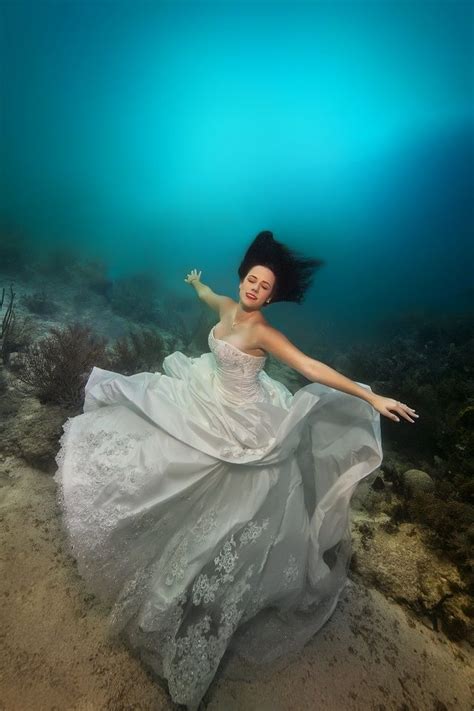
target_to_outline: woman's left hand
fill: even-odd
[[[415,410],[405,404],[391,398],[375,395],[371,402],[372,406],[380,413],[395,421],[399,422],[400,418],[393,414],[392,411],[400,414],[404,419],[413,423],[415,420],[411,417],[418,418],[419,416]]]

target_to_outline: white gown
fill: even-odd
[[[251,356],[210,331],[208,352],[194,359],[178,351],[164,358],[163,373],[144,372],[128,376],[94,367],[87,382],[83,414],[68,419],[63,427],[55,477],[64,528],[80,573],[91,592],[110,606],[109,628],[111,635],[120,635],[167,684],[172,700],[195,710],[220,666],[220,672],[246,676],[262,664],[287,662],[328,620],[346,583],[351,554],[350,499],[358,482],[379,466],[383,458],[379,414],[367,401],[314,382],[294,394],[264,371],[265,357]]]

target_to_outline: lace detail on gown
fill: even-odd
[[[286,586],[290,586],[298,579],[300,570],[298,566],[296,557],[292,554],[290,554],[287,565],[283,572]]]
[[[84,414],[67,419],[60,441],[55,478],[65,533],[87,588],[109,606],[108,631],[113,638],[121,634],[155,672],[167,681],[172,700],[195,710],[210,685],[225,652],[229,651],[223,673],[232,678],[248,678],[238,665],[238,658],[255,665],[290,659],[331,616],[345,582],[350,555],[349,502],[356,484],[382,462],[380,417],[367,402],[316,383],[306,386],[293,396],[284,385],[263,371],[267,356],[253,356],[214,336],[214,328],[209,334],[210,352],[193,359],[178,351],[166,357],[162,373],[139,373],[129,377],[94,367],[87,384]],[[252,678],[262,673],[260,665]]]
[[[56,462],[60,471],[64,467],[66,453],[76,474],[74,481],[69,483],[71,498],[65,503],[63,484],[59,470],[55,475],[55,480],[60,485],[61,503],[68,508],[69,520],[69,528],[82,533],[88,541],[86,549],[98,548],[102,546],[110,531],[116,527],[121,517],[129,508],[129,500],[141,490],[146,476],[152,474],[153,468],[143,467],[143,462],[133,463],[134,454],[142,443],[154,435],[151,431],[121,435],[112,430],[98,427],[94,432],[90,432],[67,449],[66,444],[74,418],[69,418],[63,426],[63,433],[60,439],[60,449],[56,457]],[[99,492],[107,492],[110,498],[115,497],[114,506],[108,507],[106,516],[103,509],[96,506]],[[80,555],[81,549],[81,538],[76,538],[76,553]],[[97,413],[96,419],[100,421],[107,413]],[[122,498],[127,504],[121,503]]]
[[[237,543],[235,534],[230,535],[221,546],[217,555],[213,558],[212,571],[200,574],[195,580],[189,593],[183,592],[178,594],[161,618],[160,639],[163,646],[164,668],[172,697],[191,707],[206,691],[234,632],[246,611],[252,586],[249,581],[255,574],[255,563],[245,564],[236,581],[235,576],[242,549],[255,543],[269,524],[269,518],[259,522],[255,520],[249,521],[240,534]],[[178,634],[186,611],[189,619],[196,617],[193,608],[201,608],[197,621],[186,626],[185,634]],[[183,577],[190,561],[183,557],[180,563],[181,568],[179,578]],[[218,513],[214,511],[208,515],[213,519]]]

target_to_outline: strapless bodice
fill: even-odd
[[[239,405],[264,399],[264,391],[259,379],[259,375],[265,364],[267,356],[255,356],[244,352],[229,342],[215,337],[214,332],[215,326],[213,326],[209,334],[208,341],[210,349],[215,358],[216,366],[215,384],[220,396],[233,405]]]

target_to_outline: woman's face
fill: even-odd
[[[276,279],[274,274],[269,268],[258,265],[251,268],[242,282],[240,282],[239,291],[241,304],[249,309],[254,310],[260,309],[271,296],[272,294]]]

